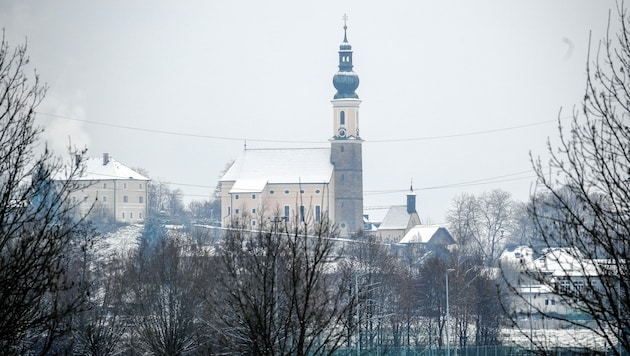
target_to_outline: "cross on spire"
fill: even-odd
[[[342,18],[344,22],[344,27],[343,27],[345,31],[347,28],[347,22],[348,18],[347,14],[344,13],[343,17]]]

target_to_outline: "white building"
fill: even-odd
[[[78,205],[75,212],[83,218],[89,213],[93,216],[98,216],[108,219],[114,219],[118,222],[131,223],[143,223],[147,217],[147,186],[149,179],[145,177],[111,157],[108,153],[104,153],[102,158],[88,158],[85,162],[83,174],[75,180],[80,188],[69,195],[70,203]]]
[[[220,180],[221,190],[221,220],[224,227],[237,220],[255,227],[261,223],[260,218],[282,217],[290,223],[305,221],[309,223],[328,217],[338,228],[341,236],[348,236],[363,229],[362,140],[359,134],[359,108],[361,101],[355,91],[359,84],[358,75],[353,71],[352,48],[347,39],[346,32],[347,28],[344,24],[344,39],[339,48],[339,71],[333,76],[333,84],[337,91],[331,102],[333,110],[332,135],[329,140],[331,147],[316,149],[279,149],[257,150],[246,149],[242,154],[230,167]]]

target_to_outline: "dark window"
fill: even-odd
[[[301,205],[299,208],[300,213],[300,217],[299,217],[301,222],[304,222],[305,220],[305,206]]]
[[[317,205],[315,207],[315,220],[316,222],[320,222],[321,220],[321,206]]]
[[[284,208],[284,218],[286,222],[290,222],[290,207],[289,205],[285,205]]]
[[[123,201],[124,203],[128,203],[128,196],[123,196]]]
[[[340,113],[340,125],[343,126],[345,125],[345,113],[346,112],[342,111]]]

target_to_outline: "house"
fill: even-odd
[[[407,205],[392,206],[387,212],[377,230],[378,237],[384,242],[395,243],[399,242],[413,227],[422,224],[416,209],[416,196],[413,190],[413,186],[411,186],[408,194],[407,195]]]
[[[539,274],[547,283],[541,284],[525,276],[518,288],[518,292],[521,297],[516,300],[515,313],[524,314],[541,312],[546,313],[577,316],[582,314],[576,304],[576,300],[566,297],[573,294],[578,295],[588,286],[596,287],[599,283],[599,271],[602,271],[602,261],[585,258],[580,251],[572,247],[545,248],[537,259],[531,259],[531,249],[525,247],[515,248],[514,256],[504,253],[501,258],[504,261],[513,260],[515,265],[523,266],[530,273]]]
[[[363,230],[363,198],[362,139],[359,133],[359,108],[361,101],[356,93],[359,83],[359,77],[353,70],[352,48],[347,39],[347,27],[344,22],[344,37],[339,49],[339,69],[333,78],[333,85],[337,91],[332,100],[333,116],[332,135],[329,148],[304,148],[256,150],[246,149],[232,164],[220,180],[221,192],[221,221],[224,228],[237,221],[253,227],[259,226],[263,218],[281,217],[288,223],[313,223],[327,217],[336,225],[341,236],[348,236]]]
[[[98,217],[109,220],[113,219],[118,222],[129,223],[143,223],[147,217],[147,186],[149,179],[138,173],[111,157],[108,153],[104,153],[102,158],[89,158],[85,161],[85,165],[82,175],[75,179],[79,189],[69,194],[70,203],[76,206],[76,214],[84,218],[88,213],[93,217]]]
[[[447,246],[456,244],[456,242],[446,228],[436,225],[416,225],[407,231],[403,238],[399,242],[399,244],[409,244],[420,245],[431,249],[438,246]]]

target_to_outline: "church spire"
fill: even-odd
[[[348,17],[344,14],[343,21],[344,19],[344,38],[342,43],[339,48],[339,70],[333,78],[334,87],[338,90],[333,99],[348,99],[346,98],[358,99],[358,96],[355,92],[359,84],[359,76],[353,71],[352,54],[353,54],[352,47],[348,42],[347,37],[347,21]]]
[[[347,37],[347,21],[348,17],[347,14],[344,14],[343,16],[344,24],[344,28],[343,26],[344,32],[344,41],[342,42],[346,43],[348,42]]]

